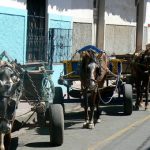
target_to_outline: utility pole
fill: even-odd
[[[98,0],[97,3],[98,1],[97,8],[97,24],[96,39],[96,46],[99,48],[104,49],[104,44],[105,46],[104,40],[105,42],[104,37],[105,25],[105,21],[104,16],[105,18],[105,0]]]
[[[136,0],[136,18],[137,16],[136,21],[136,52],[138,52],[142,50],[143,44],[143,35],[144,27],[145,13],[145,0]]]

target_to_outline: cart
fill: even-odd
[[[124,72],[126,71],[127,63],[128,63],[127,60],[123,59],[119,59],[113,56],[114,57],[110,58],[109,67],[110,74],[107,76],[106,85],[104,88],[100,89],[100,90],[102,97],[102,101],[104,104],[108,104],[111,102],[114,97],[114,94],[116,97],[116,91],[118,92],[117,96],[119,97],[117,98],[123,100],[124,112],[125,115],[131,115],[133,110],[132,97],[133,93],[132,92],[132,86],[128,81],[127,83],[128,77],[128,73]],[[64,100],[60,99],[60,103],[66,102],[67,100],[70,101],[81,102],[82,105],[82,93],[81,89],[74,89],[70,86],[72,86],[74,81],[80,81],[80,60],[74,60],[70,59],[72,60],[63,61],[64,69],[64,75],[61,74],[59,79],[58,82],[61,86],[62,85],[66,86],[67,90],[68,99],[66,100]],[[89,45],[80,49],[79,51],[84,51],[89,48],[96,52],[100,50],[94,46],[89,46]],[[114,84],[112,85],[109,84],[110,81],[114,81]],[[69,97],[74,97],[72,98]]]
[[[64,134],[64,116],[62,106],[59,104],[54,103],[54,99],[56,100],[57,91],[55,91],[55,88],[53,83],[51,79],[51,75],[53,72],[52,70],[48,70],[47,68],[47,64],[45,63],[38,62],[34,63],[28,63],[23,66],[24,70],[26,70],[24,76],[24,86],[23,99],[25,99],[32,105],[34,105],[33,110],[35,110],[37,114],[37,121],[40,126],[46,125],[47,121],[49,123],[48,128],[49,126],[50,136],[50,141],[52,145],[54,145],[58,146],[63,144]]]

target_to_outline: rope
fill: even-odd
[[[41,98],[34,83],[31,77],[27,71],[26,72],[26,73],[32,85],[35,92],[37,96],[38,101],[39,103]]]
[[[108,101],[106,102],[102,99],[100,93],[98,88],[97,90],[98,94],[101,101],[105,104],[107,104],[111,102],[114,96],[115,92],[115,90],[116,92],[119,85],[120,78],[122,71],[122,65],[120,65],[122,64],[118,65],[118,75],[114,74],[113,72],[108,69],[108,72],[114,76],[117,77],[116,80],[116,85],[112,95]]]
[[[107,102],[103,100],[100,93],[99,88],[97,89],[98,95],[103,104],[107,104],[111,102],[114,96],[116,89],[117,91],[119,80],[120,82],[120,76],[118,76],[116,80],[116,85],[112,95],[108,101]]]
[[[71,71],[73,72],[69,72],[68,74],[63,75],[63,77],[65,77],[69,75],[74,73],[76,71]]]
[[[21,115],[16,116],[16,117],[20,117],[25,115],[29,113],[29,112],[33,112],[31,110]]]
[[[55,94],[55,91],[54,84],[51,80],[49,76],[46,74],[44,78],[42,80],[42,89],[45,100],[47,101],[47,98],[49,101],[49,98],[53,99]]]
[[[22,122],[21,126],[19,127],[21,128],[25,125],[34,114],[35,113],[35,109],[32,114],[25,120],[27,121]],[[19,116],[22,116],[30,112],[33,112],[31,111],[30,111],[22,115]],[[19,117],[18,115],[17,117]]]

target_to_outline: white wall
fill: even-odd
[[[9,7],[13,8],[26,9],[26,0],[0,0],[0,6]]]
[[[136,19],[136,13],[135,0],[105,0],[105,23],[108,24],[125,25],[134,25],[135,27]]]
[[[147,43],[150,43],[150,27],[148,27],[148,36]]]
[[[58,0],[52,0],[54,1],[49,0],[48,12],[50,13],[54,13],[62,15],[71,16],[73,20],[73,22],[85,22],[92,23],[93,21],[93,1],[91,0],[64,0],[66,1]]]
[[[146,25],[150,24],[150,0],[146,0],[147,3],[146,8],[146,12],[145,25],[148,26]]]
[[[146,42],[145,44],[150,43],[150,0],[145,0],[146,7],[145,14],[145,21],[144,25],[147,29],[147,33],[143,35],[145,36],[143,37],[147,37]]]
[[[135,43],[136,35],[135,37],[136,31],[136,11],[135,0],[105,0],[105,25],[106,23],[105,30],[105,49],[106,51],[109,55],[114,54],[123,54],[132,53],[135,49]]]

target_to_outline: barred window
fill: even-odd
[[[50,55],[49,53],[50,58],[49,58],[51,62],[55,63],[59,63],[64,60],[68,60],[71,59],[72,51],[72,30],[70,29],[54,28],[50,28],[49,31],[49,51]]]

